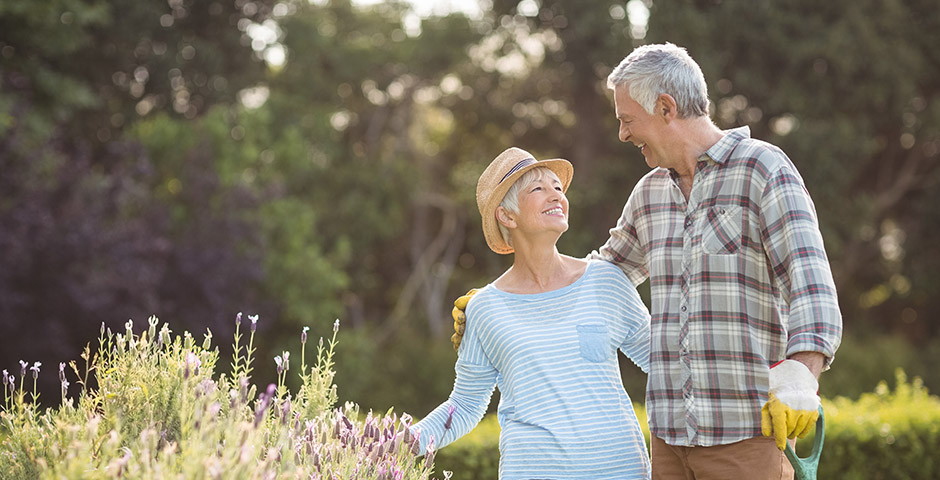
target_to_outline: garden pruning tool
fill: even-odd
[[[823,446],[825,430],[824,416],[822,407],[820,405],[819,410],[819,415],[816,424],[816,429],[813,448],[810,456],[803,458],[798,457],[788,441],[785,450],[785,454],[793,467],[795,472],[795,480],[816,480],[819,460]]]

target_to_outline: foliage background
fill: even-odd
[[[568,157],[578,173],[570,192],[572,227],[559,244],[563,252],[580,257],[603,243],[635,181],[648,170],[638,152],[617,142],[617,125],[604,81],[610,69],[639,44],[668,41],[687,47],[709,80],[714,120],[722,129],[749,124],[753,136],[780,145],[799,167],[815,200],[840,295],[847,335],[832,369],[822,379],[822,395],[856,397],[902,368],[934,391],[940,389],[939,251],[930,239],[940,235],[940,52],[940,18],[931,1],[729,1],[491,0],[466,13],[416,14],[409,3],[352,4],[349,0],[88,0],[0,1],[0,350],[0,367],[14,370],[19,359],[51,365],[76,358],[104,321],[112,328],[156,314],[198,335],[210,328],[217,338],[230,338],[237,311],[258,315],[267,350],[259,350],[258,384],[274,381],[274,357],[304,325],[323,332],[339,317],[347,332],[337,351],[339,397],[384,412],[389,406],[421,416],[450,391],[454,355],[450,346],[450,302],[468,288],[483,285],[508,266],[507,259],[488,252],[479,230],[473,192],[477,176],[491,159],[508,145],[522,146],[539,157]],[[635,400],[643,397],[644,377],[625,367],[625,383]],[[51,374],[41,390],[58,393]]]

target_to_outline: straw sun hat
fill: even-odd
[[[478,181],[476,192],[476,199],[481,216],[484,235],[488,245],[494,252],[501,254],[509,254],[515,250],[505,242],[499,230],[496,215],[496,210],[508,190],[518,178],[531,169],[539,167],[545,167],[556,173],[562,184],[562,192],[566,191],[571,181],[573,174],[573,167],[566,159],[558,159],[536,160],[533,155],[519,148],[511,147],[496,157],[481,175]]]

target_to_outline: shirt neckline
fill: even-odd
[[[487,288],[491,290],[498,295],[503,297],[521,300],[540,300],[565,295],[576,288],[583,283],[588,274],[597,262],[594,260],[589,260],[587,266],[581,276],[569,285],[553,290],[544,292],[527,294],[512,293],[501,290],[492,283],[488,284]]]
[[[750,130],[748,126],[742,126],[725,131],[721,139],[708,149],[704,153],[699,159],[701,161],[710,159],[718,163],[724,163],[737,144],[741,141],[750,137]]]

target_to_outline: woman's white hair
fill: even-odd
[[[608,77],[607,86],[612,90],[619,86],[627,87],[631,97],[649,113],[653,114],[657,98],[662,94],[668,94],[676,100],[678,118],[706,116],[708,112],[708,102],[707,86],[702,72],[699,66],[683,48],[670,43],[640,46],[621,61]]]
[[[548,167],[536,167],[526,172],[515,181],[507,191],[503,199],[499,205],[514,214],[519,214],[518,198],[520,191],[526,186],[541,179],[546,175],[557,177]],[[509,246],[512,246],[511,239],[511,234],[508,228],[501,222],[497,221],[498,228],[503,239]]]

